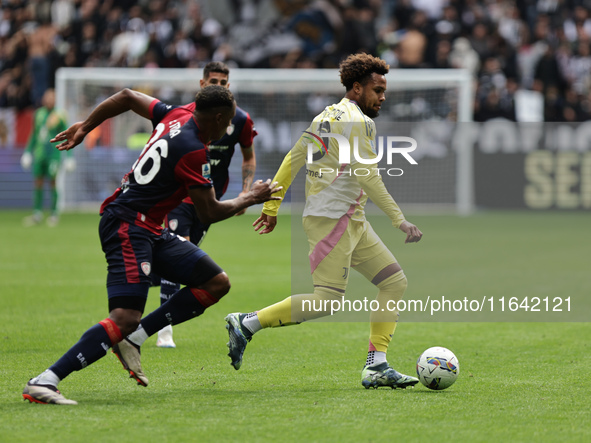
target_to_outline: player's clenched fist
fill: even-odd
[[[400,225],[399,229],[407,234],[406,240],[405,238],[405,243],[411,243],[420,241],[423,235],[423,233],[413,224],[407,221],[405,221]]]
[[[280,186],[277,186],[279,182],[271,182],[271,178],[266,181],[258,180],[252,185],[251,192],[257,204],[258,203],[263,203],[270,200],[281,200],[282,198],[278,196],[271,195],[278,192],[284,189]]]

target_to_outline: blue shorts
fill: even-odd
[[[166,229],[160,234],[154,233],[145,228],[126,222],[105,210],[99,225],[99,235],[108,266],[107,287],[109,298],[128,297],[142,298],[145,304],[150,286],[152,273],[156,273],[167,280],[181,283],[190,287],[198,287],[223,271],[202,249]]]
[[[166,225],[169,230],[182,237],[190,237],[191,244],[199,245],[201,243],[211,224],[204,224],[198,218],[193,204],[185,203],[184,202],[168,213],[166,220]]]

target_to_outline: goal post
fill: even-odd
[[[239,106],[250,113],[259,134],[255,139],[255,150],[257,154],[257,178],[271,177],[294,142],[291,129],[293,123],[308,123],[328,105],[340,101],[346,92],[340,82],[338,70],[232,69],[230,73],[230,88],[235,95]],[[75,171],[62,173],[57,183],[60,188],[60,207],[65,210],[95,209],[117,187],[120,179],[131,167],[151,131],[151,123],[129,111],[105,123],[74,152],[78,167]],[[472,121],[472,77],[467,70],[403,70],[393,69],[386,76],[388,83],[385,102],[376,121],[377,131],[387,123],[395,123],[397,128],[422,133],[425,128],[436,133],[438,126]],[[67,113],[69,122],[81,121],[105,98],[124,88],[139,90],[171,104],[186,104],[193,100],[202,76],[202,69],[73,68],[60,68],[56,77],[56,106]],[[428,142],[424,146],[419,142],[417,150],[420,165],[391,191],[402,207],[427,213],[444,211],[467,215],[474,210],[472,152],[469,146],[448,144],[433,150]],[[236,196],[241,188],[241,154],[236,153],[231,166],[228,198]]]

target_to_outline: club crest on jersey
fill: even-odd
[[[209,163],[207,163],[202,165],[202,176],[206,179],[210,180],[211,178],[211,167]]]
[[[141,264],[141,268],[145,275],[147,276],[150,274],[151,270],[151,266],[150,262],[142,262]]]
[[[226,132],[228,136],[233,134],[231,133],[233,133],[235,128],[234,124],[231,123],[227,128]]]
[[[178,219],[171,219],[173,220],[169,220],[168,225],[169,223],[169,227],[172,231],[176,231],[176,230],[178,226]]]

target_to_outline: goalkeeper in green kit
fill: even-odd
[[[53,89],[48,89],[44,94],[42,100],[42,107],[35,112],[33,122],[34,126],[24,152],[21,158],[21,166],[26,170],[32,169],[34,180],[33,214],[24,219],[24,224],[28,227],[42,222],[43,187],[45,178],[49,181],[51,194],[51,213],[47,221],[48,226],[54,226],[58,223],[56,178],[60,163],[62,154],[49,140],[68,128],[65,116],[55,108],[55,93]],[[74,159],[68,154],[64,165],[67,170],[73,170],[75,166]]]

